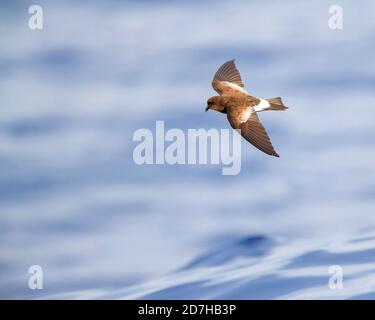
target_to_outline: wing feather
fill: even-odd
[[[244,87],[240,74],[235,64],[234,59],[224,63],[217,71],[212,82],[213,88],[221,95],[227,95],[240,94],[238,93],[244,94],[248,94]]]
[[[257,148],[267,154],[274,156],[279,157],[273,146],[271,141],[264,127],[260,121],[258,116],[254,111],[250,116],[248,120],[240,125],[241,134],[246,140],[252,144]]]

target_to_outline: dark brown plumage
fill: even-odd
[[[206,112],[210,109],[215,110],[222,113],[226,113],[229,122],[234,129],[240,129],[242,136],[257,148],[269,155],[279,157],[273,146],[269,137],[256,112],[268,110],[284,110],[289,109],[284,106],[280,97],[268,99],[263,99],[250,96],[245,89],[239,72],[235,65],[234,60],[230,60],[222,65],[216,73],[212,82],[212,86],[220,95],[209,98],[207,102]]]

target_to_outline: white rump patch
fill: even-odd
[[[270,107],[270,103],[266,100],[264,99],[260,99],[260,103],[258,105],[254,106],[254,110],[255,112],[259,112],[267,109]]]
[[[240,122],[242,123],[247,122],[253,112],[259,112],[265,110],[266,110],[270,107],[270,103],[267,100],[259,98],[260,101],[259,104],[253,107],[249,107],[245,112],[242,112]]]

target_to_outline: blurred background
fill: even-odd
[[[0,298],[89,297],[145,297],[142,285],[151,281],[156,298],[273,298],[288,297],[317,298],[327,295],[328,268],[330,264],[346,264],[351,279],[362,280],[375,270],[374,232],[375,184],[374,115],[375,59],[375,3],[371,1],[234,1],[77,1],[39,1],[0,1]],[[243,141],[242,148],[242,170],[238,176],[221,176],[221,165],[138,166],[133,161],[133,132],[140,128],[155,129],[155,120],[164,120],[166,128],[228,128],[227,119],[218,113],[204,111],[207,98],[216,94],[211,87],[211,80],[219,65],[234,57],[248,92],[259,97],[281,96],[290,109],[284,113],[271,112],[260,115],[281,158],[268,157]],[[237,262],[251,261],[259,270],[252,269],[240,279],[226,281],[225,294],[217,284],[211,292],[203,291],[202,274],[173,281],[173,275],[205,270],[206,274],[231,262],[231,274],[239,274]],[[29,290],[28,267],[36,264],[43,267],[44,290]],[[344,16],[344,30],[331,30],[328,26],[329,6],[342,5]],[[34,3],[43,7],[44,30],[29,30],[29,8]],[[372,297],[375,286],[366,287],[358,284],[345,287],[346,297]],[[280,273],[286,265],[291,266],[287,278]],[[264,265],[259,265],[260,259],[268,259]],[[303,289],[307,291],[299,295],[292,294]]]

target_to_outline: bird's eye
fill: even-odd
[[[213,103],[213,101],[208,101],[207,103],[208,105],[212,105]]]

